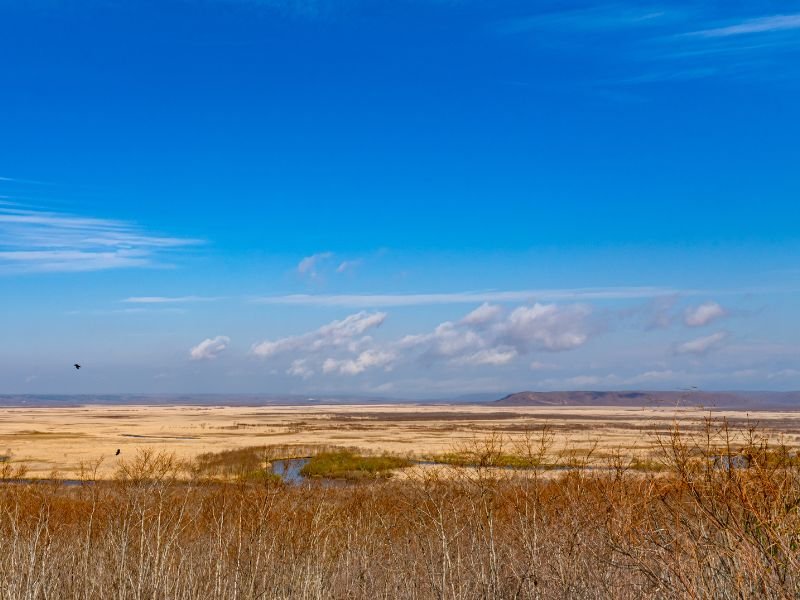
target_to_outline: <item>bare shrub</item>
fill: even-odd
[[[548,430],[532,432],[514,444],[496,437],[471,443],[472,464],[420,470],[404,478],[335,486],[324,483],[285,485],[239,478],[212,480],[168,454],[148,449],[122,462],[113,481],[96,481],[98,463],[86,465],[75,482],[24,482],[24,473],[0,464],[0,597],[7,599],[209,598],[214,599],[319,598],[555,598],[793,598],[800,595],[800,482],[797,455],[783,444],[770,445],[754,426],[733,432],[726,422],[709,421],[689,435],[676,428],[660,438],[659,472],[641,471],[617,453],[590,465],[585,451],[567,469],[559,456],[575,457],[567,448],[554,448]],[[498,468],[508,457],[515,457],[525,469]],[[744,456],[745,462],[718,461],[718,456]]]

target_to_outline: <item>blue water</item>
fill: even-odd
[[[301,469],[309,462],[310,458],[294,458],[292,459],[277,460],[272,462],[272,473],[280,476],[285,483],[298,484],[303,482],[304,478],[300,473]]]

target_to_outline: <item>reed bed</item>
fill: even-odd
[[[567,470],[551,471],[549,435],[543,430],[514,450],[527,469],[498,469],[491,464],[493,451],[505,458],[511,451],[494,440],[472,450],[485,460],[448,468],[447,477],[438,469],[421,469],[401,478],[344,485],[285,485],[269,477],[255,482],[251,478],[211,479],[170,455],[147,450],[124,462],[112,480],[96,481],[96,464],[86,468],[78,485],[24,482],[24,472],[8,462],[0,465],[0,595],[1,599],[73,599],[462,598],[796,598],[800,593],[800,469],[795,453],[782,444],[772,445],[754,429],[732,431],[726,424],[707,421],[704,430],[687,434],[676,428],[659,439],[658,471],[639,471],[621,454],[607,458],[603,469],[590,469],[588,461],[577,462]],[[719,459],[744,456],[743,462]]]

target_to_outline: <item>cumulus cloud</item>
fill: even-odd
[[[588,306],[579,304],[563,307],[553,304],[541,304],[537,303],[531,306],[522,306],[515,309],[501,328],[502,336],[521,351],[527,351],[533,348],[537,348],[549,351],[558,351],[574,349],[585,344],[589,336],[587,318],[592,311]]]
[[[502,308],[500,306],[484,303],[482,305],[465,316],[460,323],[467,325],[478,326],[495,321],[499,317],[502,312]]]
[[[455,364],[470,366],[469,365],[477,366],[484,365],[499,366],[507,364],[517,357],[517,351],[513,348],[491,348],[482,350],[459,358],[454,361]]]
[[[427,333],[409,335],[390,341],[375,340],[369,334],[384,322],[387,313],[361,311],[303,334],[259,342],[252,346],[252,354],[263,358],[285,362],[284,370],[289,375],[306,378],[316,373],[352,376],[374,369],[390,370],[401,366],[442,364],[465,367],[498,367],[509,364],[522,355],[536,351],[555,352],[577,348],[588,341],[591,331],[588,321],[591,310],[583,305],[536,304],[518,307],[510,312],[485,302],[459,320],[442,322]]]
[[[315,278],[317,275],[317,267],[321,262],[333,257],[333,252],[321,252],[303,258],[297,265],[297,272],[301,275],[311,278]]]
[[[343,375],[357,375],[368,369],[380,367],[390,370],[391,364],[395,358],[395,353],[378,350],[366,350],[353,359],[347,359],[339,360],[332,358],[326,359],[323,364],[323,373],[332,373],[337,372]]]
[[[698,306],[687,308],[684,315],[684,321],[687,326],[694,327],[698,327],[706,325],[726,315],[726,311],[717,302],[709,301]]]
[[[226,350],[230,342],[230,338],[226,336],[217,336],[213,338],[208,338],[204,340],[197,345],[190,349],[190,356],[192,360],[202,360],[213,359]]]
[[[267,340],[253,345],[252,351],[255,355],[266,358],[289,352],[316,352],[327,349],[348,346],[352,349],[358,348],[358,342],[370,340],[359,340],[367,331],[382,324],[386,317],[386,313],[361,311],[344,319],[331,322],[314,331],[298,336],[291,336],[272,341]]]
[[[314,375],[314,371],[309,365],[307,359],[297,359],[292,362],[286,373],[289,375],[301,377],[307,379]]]
[[[727,336],[727,332],[718,332],[713,334],[688,341],[679,345],[675,351],[679,354],[689,354],[702,355],[716,348]]]
[[[398,346],[405,349],[425,348],[425,355],[441,357],[453,357],[469,351],[476,351],[485,345],[485,340],[476,332],[469,328],[448,321],[440,324],[431,333],[406,336],[399,341]]]
[[[440,324],[431,333],[406,336],[397,343],[397,347],[406,351],[418,351],[423,362],[445,359],[453,364],[470,365],[500,365],[509,363],[519,355],[539,350],[555,352],[577,348],[588,341],[590,333],[588,320],[591,310],[583,305],[562,306],[536,303],[530,306],[520,306],[507,315],[499,307],[487,304],[482,305],[457,322],[446,321]]]

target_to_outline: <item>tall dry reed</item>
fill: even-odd
[[[222,482],[204,478],[195,466],[178,463],[173,456],[148,450],[123,463],[112,481],[94,481],[98,465],[87,466],[78,485],[22,482],[24,473],[0,464],[0,597],[11,599],[58,599],[477,598],[796,598],[800,593],[800,470],[796,456],[780,445],[772,446],[753,429],[736,432],[709,420],[702,432],[689,435],[677,429],[657,440],[663,470],[643,473],[621,454],[557,471],[550,456],[552,439],[545,430],[512,445],[493,438],[472,448],[478,458],[469,465],[425,470],[402,478],[351,485],[283,485],[271,479]],[[525,461],[529,468],[516,471],[494,467],[492,457],[512,454]]]

